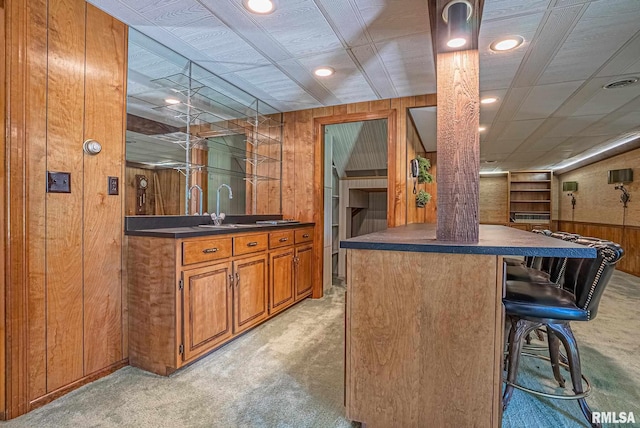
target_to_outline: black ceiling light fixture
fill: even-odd
[[[457,50],[466,49],[471,42],[471,36],[470,21],[473,11],[473,6],[468,0],[451,0],[443,9],[442,17],[447,26],[447,34],[446,43],[447,47],[453,50]]]

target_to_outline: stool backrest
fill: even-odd
[[[581,308],[589,311],[591,320],[596,316],[601,296],[613,273],[616,264],[624,254],[623,249],[617,244],[610,241],[599,240],[591,238],[579,238],[576,243],[592,247],[596,249],[598,256],[594,259],[568,259],[567,268],[565,275],[565,289],[569,284],[574,287],[573,292],[576,299],[576,305]]]
[[[565,257],[554,257],[549,259],[547,272],[550,274],[550,281],[559,285],[563,279],[567,267],[568,259]],[[551,237],[571,242],[575,242],[576,240],[580,238],[580,235],[564,232],[552,232]],[[542,266],[544,271],[545,264],[543,261]]]

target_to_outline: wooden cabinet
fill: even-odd
[[[267,283],[267,256],[264,254],[239,260],[233,262],[234,280],[234,315],[233,330],[234,334],[242,332],[249,328],[254,326],[267,318],[268,314]]]
[[[184,359],[189,360],[208,351],[232,336],[232,315],[233,281],[232,266],[230,262],[226,262],[208,267],[183,272],[183,287],[184,329],[183,333]]]
[[[311,228],[290,228],[261,232],[238,232],[220,235],[179,239],[132,236],[128,237],[128,277],[130,360],[131,365],[165,376],[204,355],[311,294],[313,262],[313,233]]]
[[[295,286],[295,300],[297,301],[309,296],[312,291],[313,249],[313,245],[301,245],[296,247],[295,252],[294,260],[295,276],[294,280]]]
[[[551,217],[551,193],[552,171],[519,171],[519,172],[509,172],[509,217],[511,222],[544,225],[548,228]]]
[[[270,253],[270,285],[269,290],[270,314],[274,314],[289,306],[295,301],[294,296],[294,281],[293,277],[294,265],[294,248],[290,247],[287,249]]]

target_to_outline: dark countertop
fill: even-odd
[[[302,222],[298,223],[289,223],[277,225],[256,225],[234,228],[215,228],[201,227],[197,225],[193,226],[170,227],[130,230],[126,231],[126,235],[133,236],[141,236],[178,239],[183,238],[208,236],[228,234],[234,234],[248,232],[258,232],[280,230],[308,226],[314,226],[313,222]]]
[[[435,224],[411,224],[348,239],[340,242],[340,248],[396,251],[425,252],[464,254],[508,255],[589,258],[596,258],[596,249],[529,232],[505,226],[489,225],[480,225],[478,243],[456,243],[436,240],[436,229]]]

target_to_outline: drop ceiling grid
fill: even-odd
[[[573,81],[547,85],[540,85],[532,87],[514,117],[514,120],[518,120],[546,118],[555,112],[583,83],[583,81]]]
[[[489,0],[484,3],[482,25],[496,19],[501,19],[507,17],[520,16],[530,14],[536,12],[543,11],[550,6],[551,0]]]
[[[214,62],[224,65],[228,72],[232,72],[268,64],[267,60],[235,33],[213,16],[208,16],[195,22],[191,26],[172,28],[171,32],[208,57]]]
[[[436,91],[435,80],[435,66],[428,33],[416,34],[376,43],[378,53],[392,77],[393,85],[400,96],[405,96]]]
[[[364,21],[369,34],[374,42],[378,42],[390,39],[407,36],[419,32],[430,32],[430,23],[427,2],[422,0],[403,0],[401,7],[394,1],[390,1],[354,0],[358,10]]]
[[[551,10],[543,21],[513,81],[512,86],[517,87],[523,87],[535,85],[538,79],[557,52],[587,6],[574,6],[565,8]]]
[[[369,83],[365,78],[360,69],[354,62],[351,56],[343,50],[311,56],[296,60],[306,69],[311,70],[321,65],[330,64],[336,71],[335,75],[322,79],[322,84],[343,103],[366,100],[373,100],[378,98],[377,94],[373,92]],[[280,62],[281,65],[287,66],[288,61]]]
[[[286,8],[279,8],[271,14],[263,17],[259,21],[259,27],[286,50],[294,58],[301,56],[335,50],[343,47],[341,42],[318,8],[312,0],[305,0],[294,3]]]
[[[545,14],[541,13],[532,13],[532,14],[515,18],[505,18],[482,23],[479,36],[480,76],[480,91],[490,89],[503,89],[508,87],[516,73]],[[521,35],[525,40],[524,44],[513,51],[497,52],[492,51],[488,48],[492,42],[508,35]]]
[[[598,71],[631,37],[638,32],[640,16],[640,3],[636,0],[608,0],[604,2],[594,2],[590,3],[560,49],[540,78],[540,83],[552,83],[564,81],[568,79],[575,80],[586,79]]]

